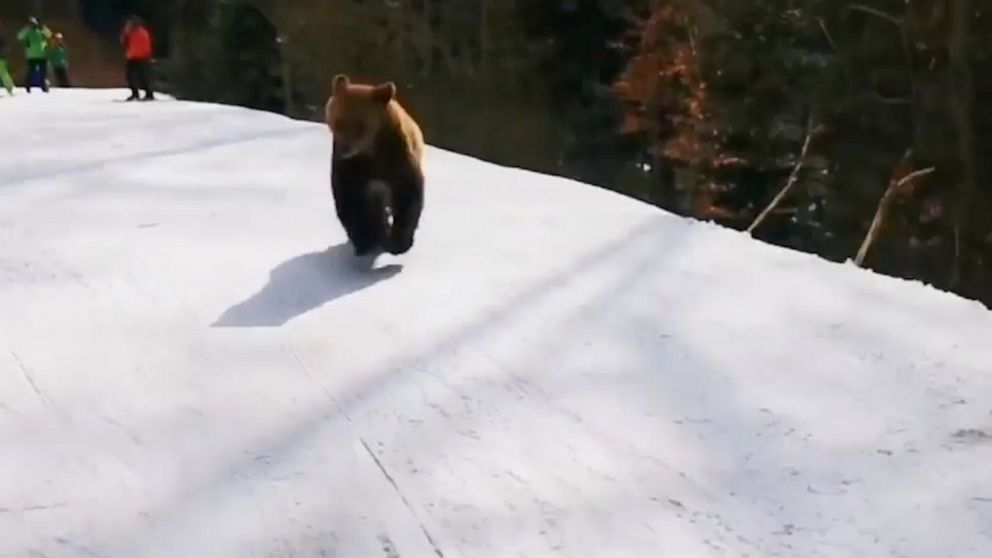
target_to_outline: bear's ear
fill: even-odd
[[[391,82],[387,82],[377,86],[373,90],[372,96],[377,101],[383,104],[387,104],[396,96],[397,90],[395,83]]]
[[[350,85],[350,80],[345,74],[339,74],[334,77],[333,81],[332,92],[334,94],[339,94],[345,91]]]

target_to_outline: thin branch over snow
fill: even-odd
[[[934,167],[918,170],[908,174],[900,180],[891,182],[882,197],[880,201],[872,222],[855,259],[855,265],[862,266],[869,250],[876,239],[886,219],[896,192],[905,185],[917,179],[930,174],[935,171]]]
[[[810,146],[814,137],[821,129],[821,127],[815,127],[813,118],[811,115],[807,127],[807,134],[798,160],[786,184],[770,203],[758,216],[754,221],[747,229],[748,234],[753,234],[754,231],[767,217],[784,199],[798,180],[799,175],[805,165]]]

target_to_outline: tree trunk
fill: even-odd
[[[290,49],[287,36],[279,34],[278,38],[280,70],[283,91],[284,113],[288,116],[292,117],[296,115],[296,109],[293,97],[292,70],[289,58]]]
[[[951,288],[959,287],[961,279],[961,259],[966,250],[963,244],[969,236],[969,212],[977,179],[977,164],[975,156],[975,144],[973,124],[974,114],[974,91],[971,57],[970,23],[973,13],[972,0],[950,0],[951,15],[950,20],[951,25],[948,51],[950,67],[950,84],[952,93],[949,97],[950,108],[957,134],[957,146],[960,169],[957,191],[957,202],[954,216],[955,252],[950,281]]]
[[[490,9],[490,0],[480,0],[480,32],[479,36],[480,60],[480,73],[487,82],[491,79],[490,72],[490,60],[492,44],[490,33]]]

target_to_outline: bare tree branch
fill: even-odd
[[[861,268],[871,247],[875,241],[887,217],[896,193],[905,185],[917,179],[935,172],[935,168],[931,167],[919,170],[910,173],[898,181],[891,181],[880,201],[874,217],[865,238],[862,243],[855,259],[855,264]]]
[[[852,11],[858,11],[872,15],[883,19],[901,27],[903,24],[903,19],[872,7],[858,4],[852,4],[847,8]]]
[[[907,105],[912,103],[912,100],[908,98],[888,97],[882,95],[877,93],[872,94],[872,99],[883,104],[892,105]]]
[[[821,17],[818,21],[819,25],[825,36],[828,42],[831,46],[834,52],[839,55],[840,54],[840,50],[833,37],[826,25],[825,21]]]
[[[813,117],[811,115],[807,127],[807,134],[798,160],[792,171],[786,184],[770,203],[757,217],[751,225],[746,229],[750,235],[784,199],[798,180],[799,175],[805,165],[810,146],[814,137],[821,129],[821,127],[814,127]]]

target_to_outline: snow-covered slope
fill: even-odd
[[[0,101],[0,556],[21,557],[674,557],[989,557],[992,545],[992,315],[979,305],[934,290],[757,243],[733,231],[681,219],[600,189],[430,150],[428,203],[416,247],[403,258],[383,258],[374,273],[355,271],[333,212],[328,183],[329,137],[323,127],[247,110],[185,103],[123,104],[121,91],[58,92]]]

